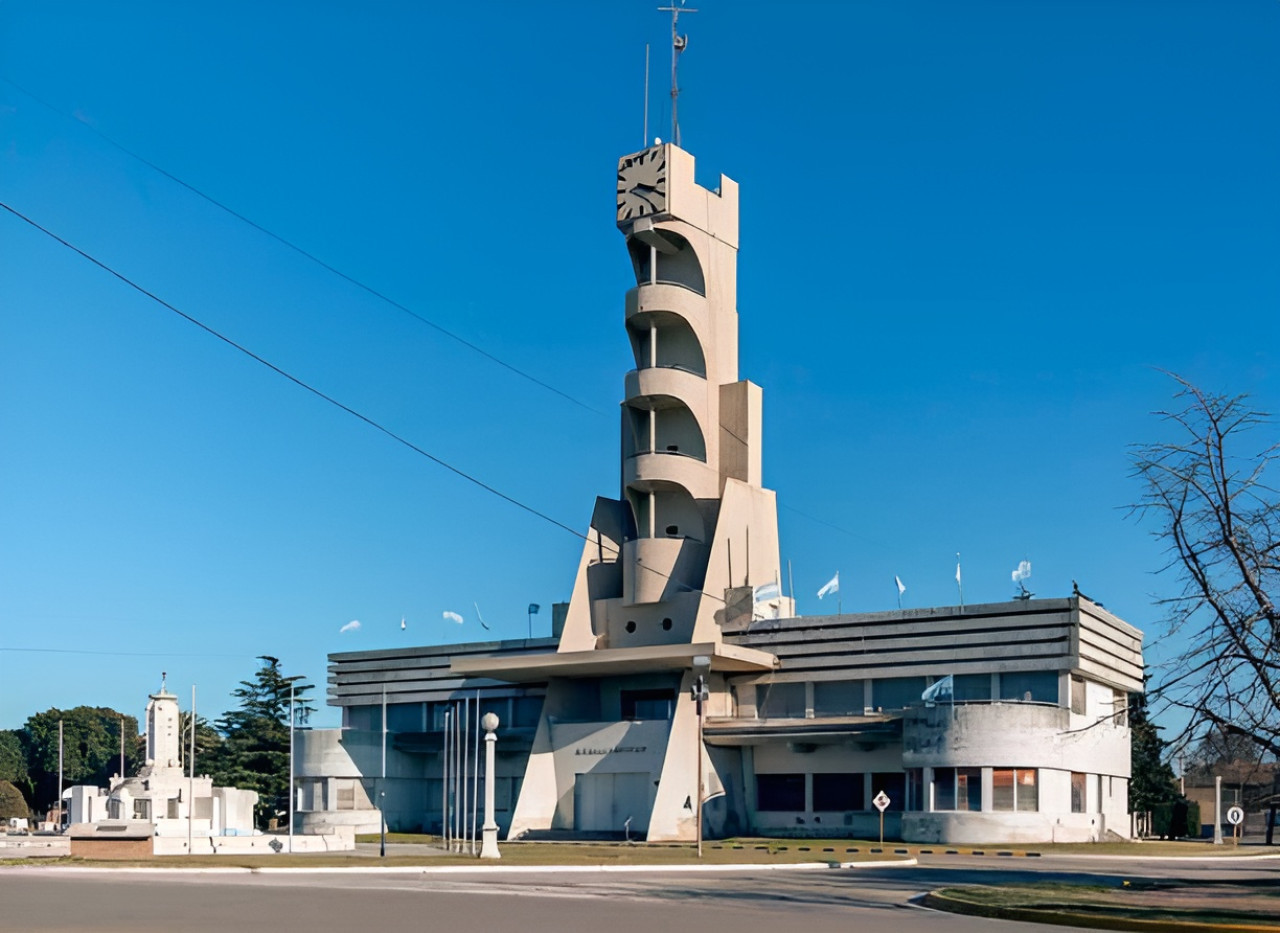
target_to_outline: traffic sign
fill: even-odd
[[[1227,810],[1226,818],[1229,823],[1234,826],[1240,825],[1244,819],[1244,812],[1240,806],[1233,806]]]
[[[887,809],[891,802],[890,798],[886,795],[884,791],[880,791],[873,799],[873,805],[882,813]]]

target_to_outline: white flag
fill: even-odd
[[[927,702],[937,702],[941,700],[953,700],[954,685],[953,676],[949,674],[935,682],[922,693],[921,700]]]
[[[780,598],[780,589],[778,583],[770,582],[753,588],[753,601],[757,603]]]
[[[1017,568],[1011,573],[1012,582],[1019,583],[1028,579],[1031,575],[1031,565],[1029,561],[1024,560],[1019,563]]]
[[[961,566],[959,562],[957,562],[955,577],[956,581],[958,585],[962,585]]]
[[[837,573],[818,591],[817,595],[819,599],[830,593],[839,592],[839,572],[835,572]]]
[[[905,593],[906,588],[899,576],[895,576],[895,580],[898,590],[899,595]]]
[[[450,611],[445,611],[441,614],[444,620],[455,622],[457,624],[464,624],[464,619],[460,614]]]

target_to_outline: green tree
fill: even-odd
[[[83,784],[106,786],[111,776],[119,771],[121,736],[123,730],[127,774],[133,773],[141,763],[145,750],[138,733],[137,719],[111,709],[80,706],[69,710],[52,709],[29,717],[22,731],[30,782],[33,786],[32,802],[36,810],[47,809],[56,802],[58,795],[59,751],[59,721],[63,726],[63,787]]]
[[[211,768],[216,766],[225,744],[222,734],[202,716],[197,713],[196,720],[196,773],[201,774],[212,774]],[[182,754],[185,768],[190,752],[191,734],[191,715],[189,711],[181,711],[179,715],[180,734],[182,738]]]
[[[1128,712],[1131,734],[1131,780],[1129,790],[1129,802],[1131,811],[1138,813],[1153,811],[1163,805],[1174,803],[1180,796],[1177,780],[1166,758],[1168,743],[1159,736],[1159,728],[1148,719],[1144,694],[1130,694]]]
[[[0,781],[8,781],[29,797],[31,790],[29,773],[27,763],[27,752],[20,732],[12,730],[0,730]]]
[[[239,701],[239,708],[226,712],[216,724],[224,739],[222,746],[211,754],[208,772],[217,784],[256,790],[260,797],[259,824],[264,827],[277,814],[287,810],[290,736],[289,720],[291,688],[294,696],[295,724],[305,723],[313,709],[306,694],[314,688],[301,677],[285,677],[280,670],[278,658],[262,657],[263,663],[252,680],[242,682],[232,695]]]

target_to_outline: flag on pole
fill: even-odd
[[[931,685],[921,695],[922,701],[935,703],[942,700],[952,700],[954,692],[954,682],[953,675],[948,674]]]
[[[528,607],[528,614],[535,614],[539,613],[540,609],[540,605],[535,603],[530,603]]]
[[[956,568],[955,577],[958,586],[962,586],[962,581],[961,566],[958,560]]]
[[[906,588],[899,576],[895,575],[895,580],[898,591],[899,596],[905,593]]]
[[[820,599],[829,594],[839,591],[839,571],[818,591],[817,596]]]

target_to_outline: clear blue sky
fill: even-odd
[[[1159,368],[1280,408],[1280,2],[754,2],[699,0],[682,66],[682,135],[707,183],[722,171],[742,184],[741,374],[765,387],[765,482],[778,491],[783,547],[805,615],[835,609],[815,591],[839,569],[845,611],[892,609],[900,574],[908,607],[955,603],[954,556],[962,552],[967,602],[1005,599],[1017,561],[1031,560],[1038,596],[1067,596],[1072,581],[1154,637],[1161,631],[1153,597],[1172,592],[1159,545],[1123,511],[1138,493],[1126,445],[1163,436],[1150,412],[1167,404],[1174,386]],[[630,358],[621,312],[631,269],[612,218],[616,157],[641,147],[644,43],[653,45],[652,135],[666,135],[669,23],[653,2],[437,4],[42,2],[0,2],[0,147],[0,199],[196,318],[443,459],[574,528],[586,529],[594,496],[618,494],[617,408]],[[551,602],[568,598],[580,544],[570,535],[477,489],[220,343],[7,213],[0,211],[0,649],[0,728],[51,706],[104,705],[138,713],[164,670],[181,694],[198,683],[203,712],[219,713],[264,652],[323,686],[327,652],[477,639],[476,601],[497,638],[523,636],[528,602],[542,604],[534,631],[548,632]],[[584,403],[585,408],[539,388],[357,289],[110,145],[95,130],[323,260]]]

